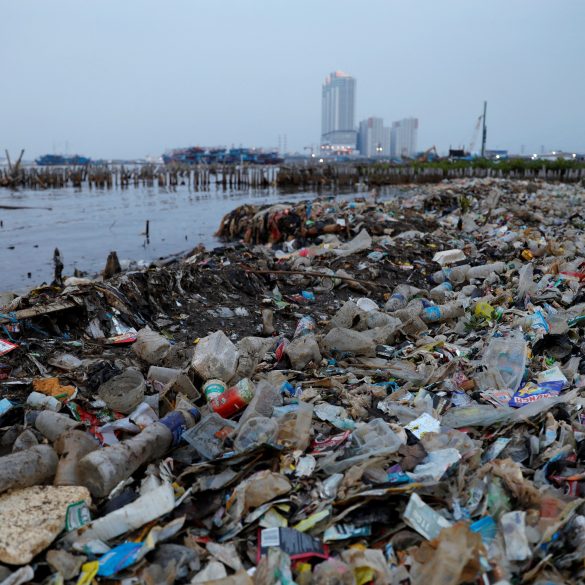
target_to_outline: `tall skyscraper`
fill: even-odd
[[[358,134],[358,149],[361,155],[366,157],[385,156],[390,156],[390,142],[391,128],[384,127],[382,118],[371,117],[360,122]]]
[[[417,144],[418,122],[418,118],[406,118],[392,123],[391,134],[391,156],[396,158],[405,157],[413,157],[417,152]]]
[[[355,102],[356,80],[347,74],[339,71],[332,73],[325,79],[322,90],[322,126],[321,139],[322,145],[330,145],[340,147],[355,148],[356,144],[355,113]]]

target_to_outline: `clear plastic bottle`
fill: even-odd
[[[55,412],[59,411],[62,407],[62,403],[56,398],[39,392],[33,391],[28,395],[26,403],[28,406],[34,409],[46,409]]]
[[[503,262],[497,262],[493,263],[490,263],[478,266],[471,267],[467,273],[467,277],[469,280],[476,279],[484,279],[489,277],[493,273],[498,274],[502,272],[506,269],[506,264]]]
[[[82,485],[82,480],[79,474],[78,467],[79,461],[87,454],[99,448],[99,443],[93,436],[86,432],[74,429],[61,434],[54,443],[54,447],[56,451],[61,457],[59,461],[54,481],[54,485],[61,486],[78,486]]]
[[[57,454],[53,448],[47,445],[40,445],[6,456],[0,458],[0,494],[10,489],[27,487],[44,483],[51,480],[55,475],[58,463],[58,458]]]
[[[431,289],[429,292],[430,297],[433,301],[443,303],[448,297],[453,290],[453,285],[449,282],[444,282]]]
[[[148,426],[136,436],[121,442],[90,453],[79,461],[78,470],[83,483],[90,491],[93,496],[102,497],[107,496],[118,483],[128,478],[142,465],[152,460],[162,458],[171,447],[178,444],[184,430],[191,427],[199,420],[200,416],[199,410],[194,408],[189,411],[173,411],[159,421]]]
[[[464,315],[465,311],[461,304],[455,302],[443,305],[427,307],[423,309],[421,317],[425,323],[434,323],[441,322]]]
[[[38,413],[33,424],[50,442],[54,442],[58,437],[62,433],[81,426],[80,422],[73,419],[66,415],[48,410]]]
[[[410,299],[421,292],[421,290],[413,286],[405,284],[399,284],[394,290],[390,298],[386,303],[384,309],[387,312],[392,312],[404,308]]]
[[[136,341],[133,346],[133,350],[137,356],[152,365],[159,364],[169,351],[171,346],[169,340],[156,332],[151,330],[148,326],[138,332]]]

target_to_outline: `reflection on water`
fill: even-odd
[[[152,187],[129,188],[122,190],[86,190],[76,191],[72,189],[15,192],[0,189],[0,220],[4,223],[0,230],[0,290],[22,290],[52,279],[52,252],[58,246],[65,264],[64,274],[71,275],[75,268],[93,273],[103,270],[108,252],[116,250],[120,259],[149,261],[193,248],[200,243],[212,248],[219,243],[213,236],[224,214],[237,206],[248,202],[258,204],[280,201],[292,201],[315,196],[315,193],[280,194],[276,189],[266,190],[193,192],[185,185],[173,191]],[[2,209],[1,206],[22,206],[30,209]],[[147,243],[144,233],[147,219],[150,236]]]

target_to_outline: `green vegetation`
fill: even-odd
[[[451,160],[443,159],[432,161],[411,161],[403,164],[389,163],[384,162],[365,165],[371,170],[382,170],[393,167],[409,166],[419,170],[428,169],[440,169],[446,172],[453,169],[465,169],[469,168],[478,169],[490,169],[503,172],[505,174],[512,172],[522,172],[529,170],[537,172],[544,168],[548,171],[565,171],[575,169],[585,169],[585,161],[562,159],[550,161],[551,160],[536,160],[517,158],[513,158],[502,160],[491,160],[478,158],[471,160]]]

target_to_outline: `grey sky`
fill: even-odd
[[[492,0],[485,2],[466,0],[193,0],[0,0],[0,151],[27,148],[27,159],[46,152],[70,150],[95,157],[134,157],[156,155],[173,146],[234,144],[276,146],[278,134],[287,134],[289,150],[298,150],[319,140],[321,82],[329,72],[340,68],[357,78],[357,121],[371,115],[382,116],[387,122],[410,115],[420,118],[419,148],[436,144],[439,150],[469,142],[484,99],[488,99],[488,147],[537,152],[545,148],[585,151],[584,123],[585,77],[583,73],[585,8],[584,0]]]

